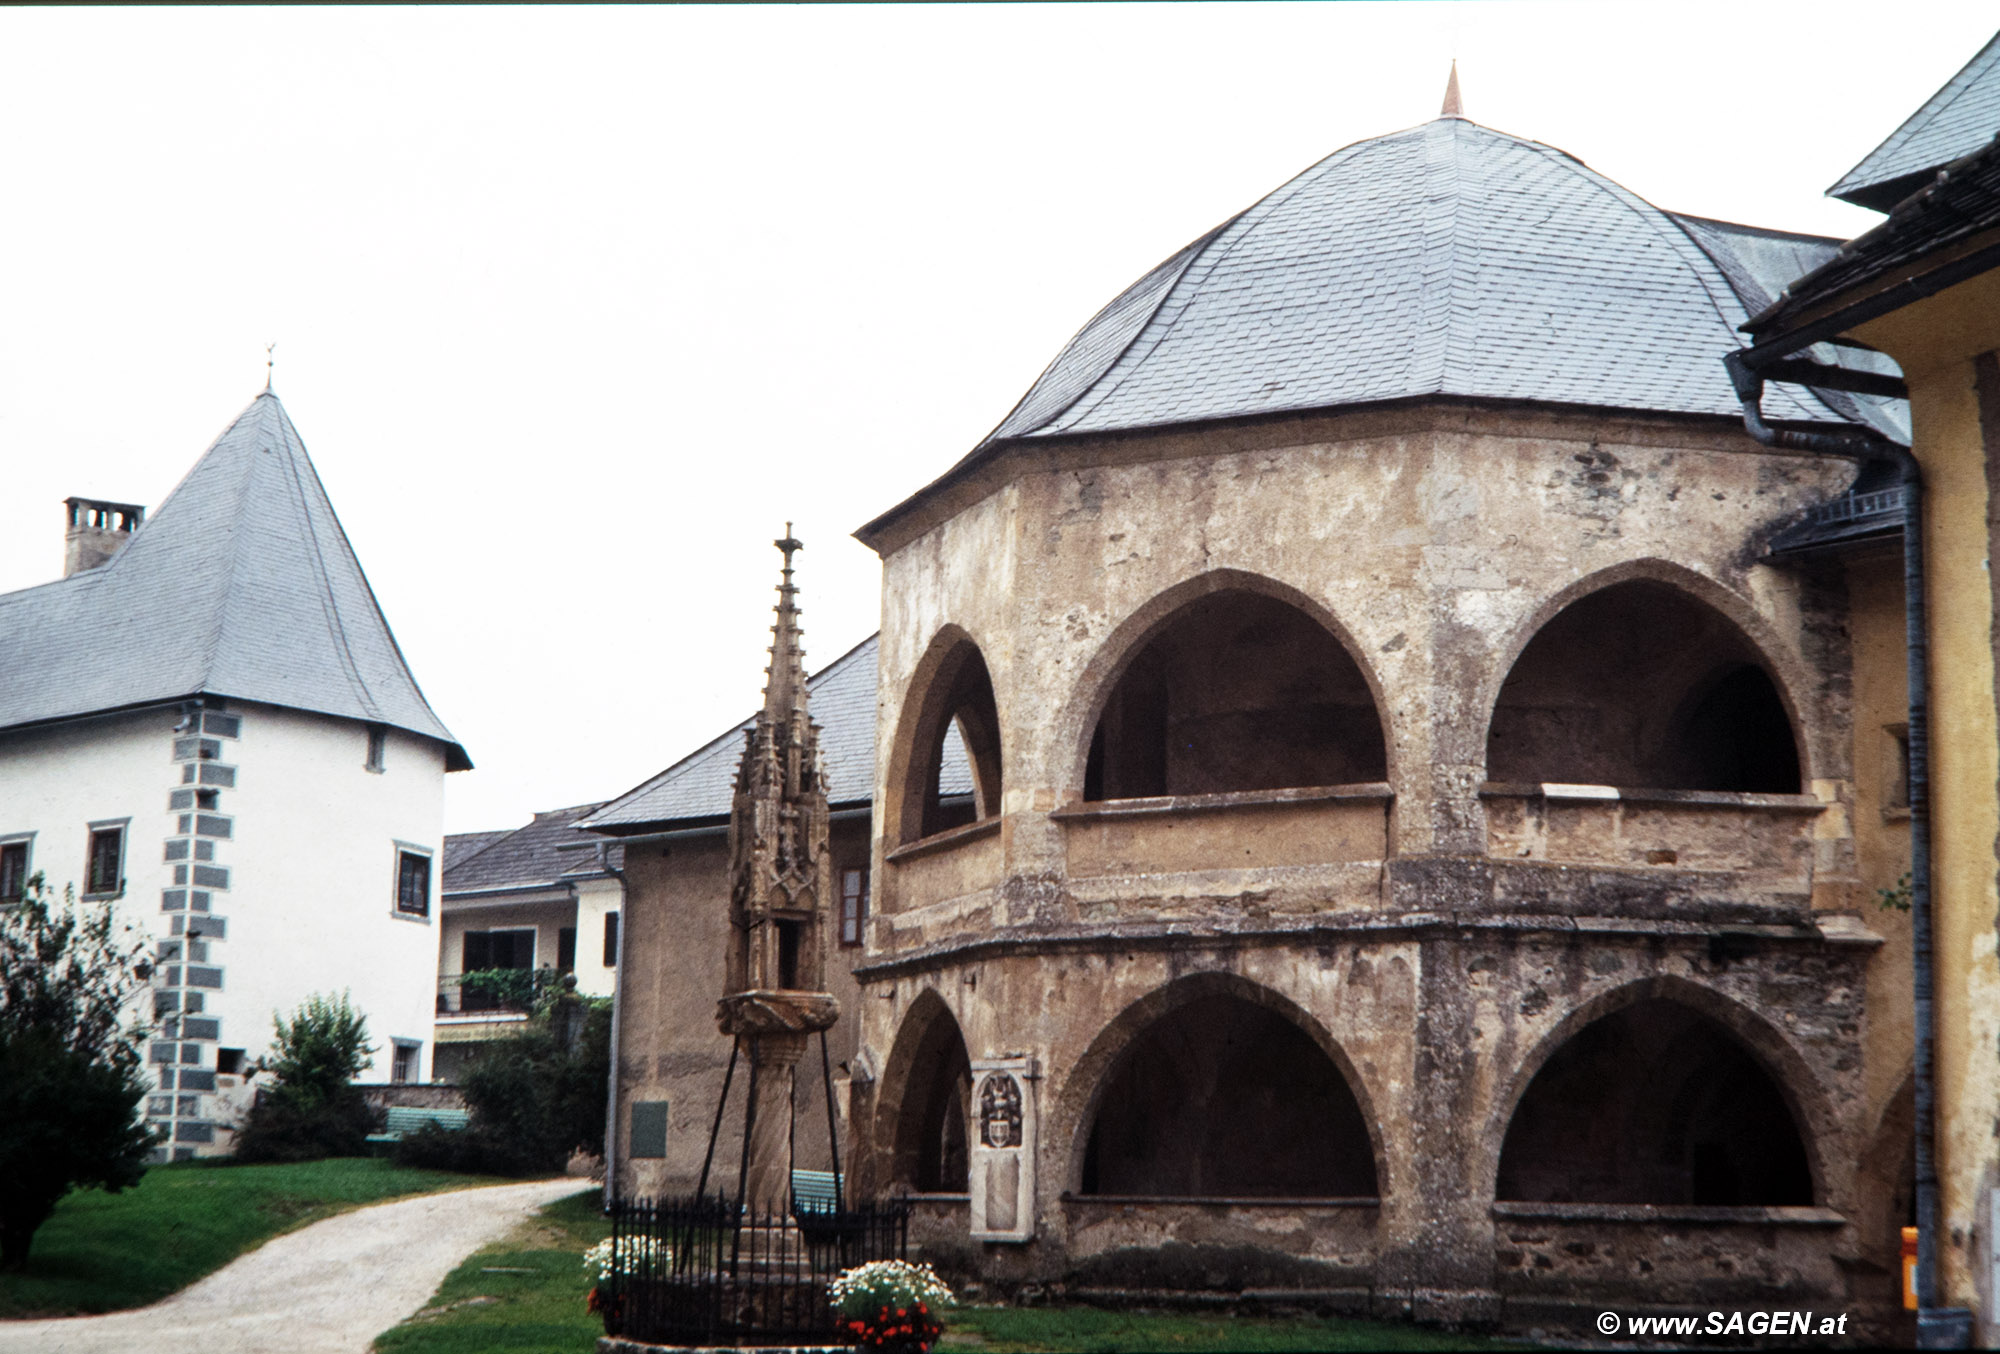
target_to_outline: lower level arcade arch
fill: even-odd
[[[1782,1091],[1757,1058],[1722,1024],[1674,1000],[1648,997],[1586,1025],[1549,1058],[1523,1093],[1509,1124],[1499,1159],[1495,1198],[1512,1202],[1735,1206],[1811,1205],[1813,1188],[1806,1147]]]
[[[1079,1185],[1084,1196],[1370,1198],[1378,1193],[1373,1148],[1360,1107],[1338,1067],[1301,1026],[1268,1007],[1227,992],[1197,996],[1150,1023],[1133,1039],[1112,1067],[1087,1137]]]
[[[968,1128],[971,1072],[967,1049],[958,1023],[943,1000],[928,991],[913,1004],[893,1061],[903,1073],[902,1097],[893,1122],[889,1172],[892,1182],[919,1193],[964,1193],[968,1188]]]

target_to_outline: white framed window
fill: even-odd
[[[32,844],[34,832],[0,836],[0,904],[18,902],[24,898],[28,879],[32,871]]]
[[[392,914],[406,919],[428,921],[431,913],[432,853],[428,847],[398,841],[394,849],[395,870],[392,897]]]
[[[84,898],[115,898],[123,892],[123,865],[125,857],[125,837],[130,818],[92,822],[88,826]]]
[[[421,1042],[396,1037],[392,1042],[393,1047],[390,1080],[396,1084],[407,1084],[417,1080]]]

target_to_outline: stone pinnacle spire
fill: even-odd
[[[1453,59],[1440,115],[1442,117],[1464,117],[1455,59]]]
[[[785,537],[772,543],[784,554],[778,604],[774,609],[777,619],[772,628],[773,634],[765,693],[764,710],[767,715],[779,719],[787,719],[795,713],[804,714],[807,706],[807,689],[803,664],[802,631],[798,624],[799,609],[796,604],[796,587],[793,581],[792,555],[804,546],[791,535],[792,524],[788,521]]]

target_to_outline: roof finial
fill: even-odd
[[[1452,63],[1440,115],[1442,117],[1464,117],[1455,60]]]
[[[267,376],[266,393],[271,392],[275,361],[274,356],[276,340],[266,343],[267,355]]]

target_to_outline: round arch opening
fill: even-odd
[[[1170,616],[1125,666],[1099,712],[1086,761],[1084,799],[1103,800],[1268,790],[1379,781],[1386,779],[1386,751],[1379,713],[1361,670],[1340,642],[1311,616],[1277,598],[1233,587],[1199,597]]]
[[[896,841],[906,843],[997,816],[1001,802],[1001,744],[997,704],[990,674],[980,648],[968,638],[958,638],[933,662],[909,717],[914,720],[900,788]]]
[[[1489,727],[1486,774],[1495,782],[1557,782],[1703,791],[1798,794],[1802,783],[1799,747],[1784,701],[1756,647],[1719,611],[1673,586],[1648,579],[1612,585],[1574,602],[1549,621],[1521,652],[1500,691]]]
[[[1792,1206],[1814,1202],[1807,1148],[1779,1085],[1736,1036],[1719,1022],[1671,999],[1650,998],[1613,1012],[1585,1026],[1551,1055],[1520,1098],[1506,1132],[1498,1166],[1496,1199],[1523,1202],[1725,1206]]]
[[[1109,1075],[1087,1138],[1080,1180],[1082,1194],[1166,1197],[1372,1197],[1378,1192],[1372,1145],[1359,1105],[1339,1069],[1307,1032],[1277,1012],[1236,995],[1201,996],[1154,1020],[1131,1040]]]

